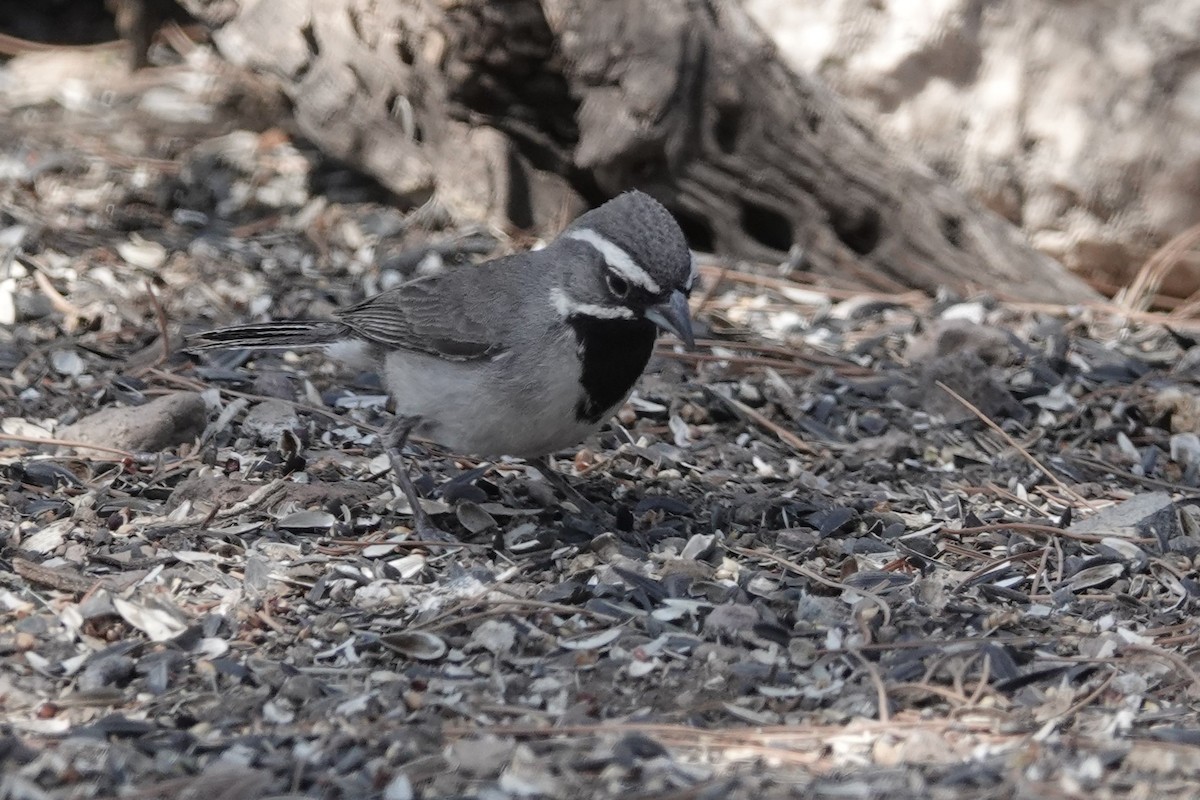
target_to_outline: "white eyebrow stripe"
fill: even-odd
[[[635,316],[633,311],[622,306],[611,307],[575,302],[560,288],[555,287],[550,290],[550,299],[553,306],[563,318],[567,318],[578,315],[601,319],[631,319]]]
[[[640,287],[653,294],[660,294],[661,288],[642,267],[638,265],[626,251],[591,229],[585,228],[568,232],[565,236],[589,244],[602,255],[609,268],[631,283]]]

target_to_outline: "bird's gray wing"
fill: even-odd
[[[453,361],[468,361],[493,356],[507,348],[501,329],[494,321],[505,317],[505,309],[488,305],[494,299],[472,282],[469,273],[474,273],[479,267],[461,267],[411,281],[372,297],[337,313],[338,319],[358,336],[370,342],[389,348],[420,352]],[[480,271],[475,277],[485,277]]]

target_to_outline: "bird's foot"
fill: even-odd
[[[414,542],[432,545],[456,545],[460,546],[464,543],[453,534],[428,521],[424,523],[415,519],[412,531]]]
[[[584,518],[609,530],[614,528],[616,520],[613,515],[590,501],[577,489],[553,466],[548,457],[541,457],[530,462],[539,472],[562,496],[576,507]]]
[[[421,504],[421,499],[408,473],[400,447],[396,446],[389,446],[387,452],[394,476],[405,496],[411,509],[414,535],[418,541],[443,544],[460,544],[459,540],[452,534],[443,530],[433,523],[430,517]]]

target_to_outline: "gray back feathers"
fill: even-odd
[[[633,277],[633,283],[651,287],[654,295],[690,289],[692,261],[684,236],[671,214],[651,196],[632,190],[579,217],[560,238],[541,251],[495,259],[473,267],[459,267],[416,279],[338,312],[334,321],[278,321],[220,329],[189,338],[188,347],[196,351],[223,348],[280,348],[327,345],[353,338],[386,349],[424,353],[452,361],[468,361],[496,356],[520,341],[540,336],[558,316],[550,298],[570,296],[597,314],[621,312],[632,319],[634,312],[624,310],[603,290],[605,269]],[[594,249],[588,252],[579,245],[579,240]]]

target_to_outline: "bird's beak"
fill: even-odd
[[[691,351],[695,345],[687,297],[682,291],[674,290],[667,301],[651,307],[645,312],[645,317],[660,328],[676,335],[686,346]]]

